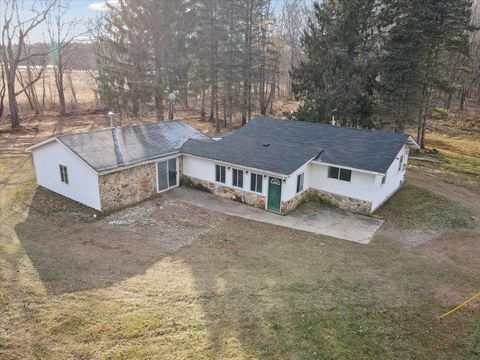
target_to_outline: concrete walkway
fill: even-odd
[[[383,221],[370,217],[353,213],[314,202],[306,203],[287,216],[283,216],[226,199],[204,192],[183,187],[179,187],[163,194],[166,197],[173,200],[185,202],[190,204],[207,208],[211,210],[225,214],[281,226],[356,242],[363,244],[368,244],[371,240],[375,232],[381,225]]]

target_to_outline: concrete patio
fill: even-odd
[[[194,205],[207,208],[214,211],[229,215],[295,229],[356,242],[363,244],[368,244],[371,240],[375,232],[381,225],[383,221],[367,216],[353,213],[332,207],[319,203],[311,202],[303,204],[297,209],[287,216],[283,216],[263,210],[251,207],[244,204],[226,199],[204,192],[183,187],[179,187],[165,193],[162,195],[173,200],[185,202]]]

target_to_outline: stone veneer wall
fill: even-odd
[[[156,179],[156,163],[154,162],[99,176],[99,180],[100,198],[102,211],[112,211],[138,202],[153,196],[157,194]]]
[[[291,199],[287,201],[282,201],[282,215],[286,215],[292,211],[298,206],[304,202],[309,201],[321,201],[332,205],[342,209],[367,215],[371,213],[372,203],[368,201],[352,198],[310,188]]]
[[[235,189],[226,187],[222,185],[199,179],[182,175],[181,178],[181,184],[187,186],[200,190],[209,192],[216,195],[232,200],[241,202],[261,209],[265,209],[265,196],[243,191],[239,189]]]
[[[313,190],[316,192],[316,196],[322,201],[348,211],[360,213],[367,215],[371,213],[372,203],[373,202],[353,198],[341,195],[331,193],[318,190]]]
[[[309,188],[291,199],[286,201],[282,201],[281,207],[281,211],[282,215],[286,215],[294,210],[301,204],[307,201],[314,200],[318,200],[315,196],[315,190]]]

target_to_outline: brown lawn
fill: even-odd
[[[480,300],[475,301],[441,321],[436,317],[480,291],[480,231],[474,217],[480,209],[480,194],[470,189],[471,206],[465,208],[445,182],[431,177],[421,183],[416,177],[376,215],[387,220],[370,245],[363,245],[226,216],[158,197],[100,219],[93,219],[93,211],[35,186],[32,164],[23,151],[26,146],[57,133],[86,130],[107,125],[105,115],[92,113],[65,118],[31,119],[21,133],[0,133],[0,359],[197,359],[201,358],[374,359],[475,359],[480,356]],[[409,238],[429,233],[420,243]],[[212,124],[202,123],[202,130],[208,132]]]

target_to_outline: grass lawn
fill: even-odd
[[[474,226],[472,219],[473,215],[469,210],[464,208],[450,200],[422,187],[414,185],[410,183],[406,183],[393,197],[391,201],[386,202],[378,211],[376,215],[395,227],[405,230],[411,229],[420,230],[429,230],[446,231],[470,228]]]
[[[449,182],[466,186],[476,191],[480,191],[480,142],[478,133],[457,135],[449,135],[429,132],[427,134],[426,141],[429,148],[439,150],[438,154],[425,156],[436,161],[435,163],[423,162],[412,160],[410,165],[424,173],[436,178],[439,178]],[[410,156],[416,156],[413,152]]]
[[[183,204],[170,202],[161,197],[92,222],[92,211],[44,191],[35,189],[31,164],[23,159],[3,160],[1,178],[2,211],[0,221],[0,359],[208,359],[213,358],[364,359],[477,359],[480,355],[480,301],[474,302],[441,321],[436,318],[480,290],[480,240],[477,232],[462,229],[470,226],[468,214],[439,196],[414,186],[407,186],[381,211],[389,227],[379,232],[371,244],[363,245],[226,216]],[[421,222],[427,230],[445,222],[447,232],[424,244],[413,247],[391,240],[391,231],[397,220],[396,232]],[[424,209],[431,209],[433,220],[419,218]],[[416,208],[414,199],[422,199],[423,209]]]

